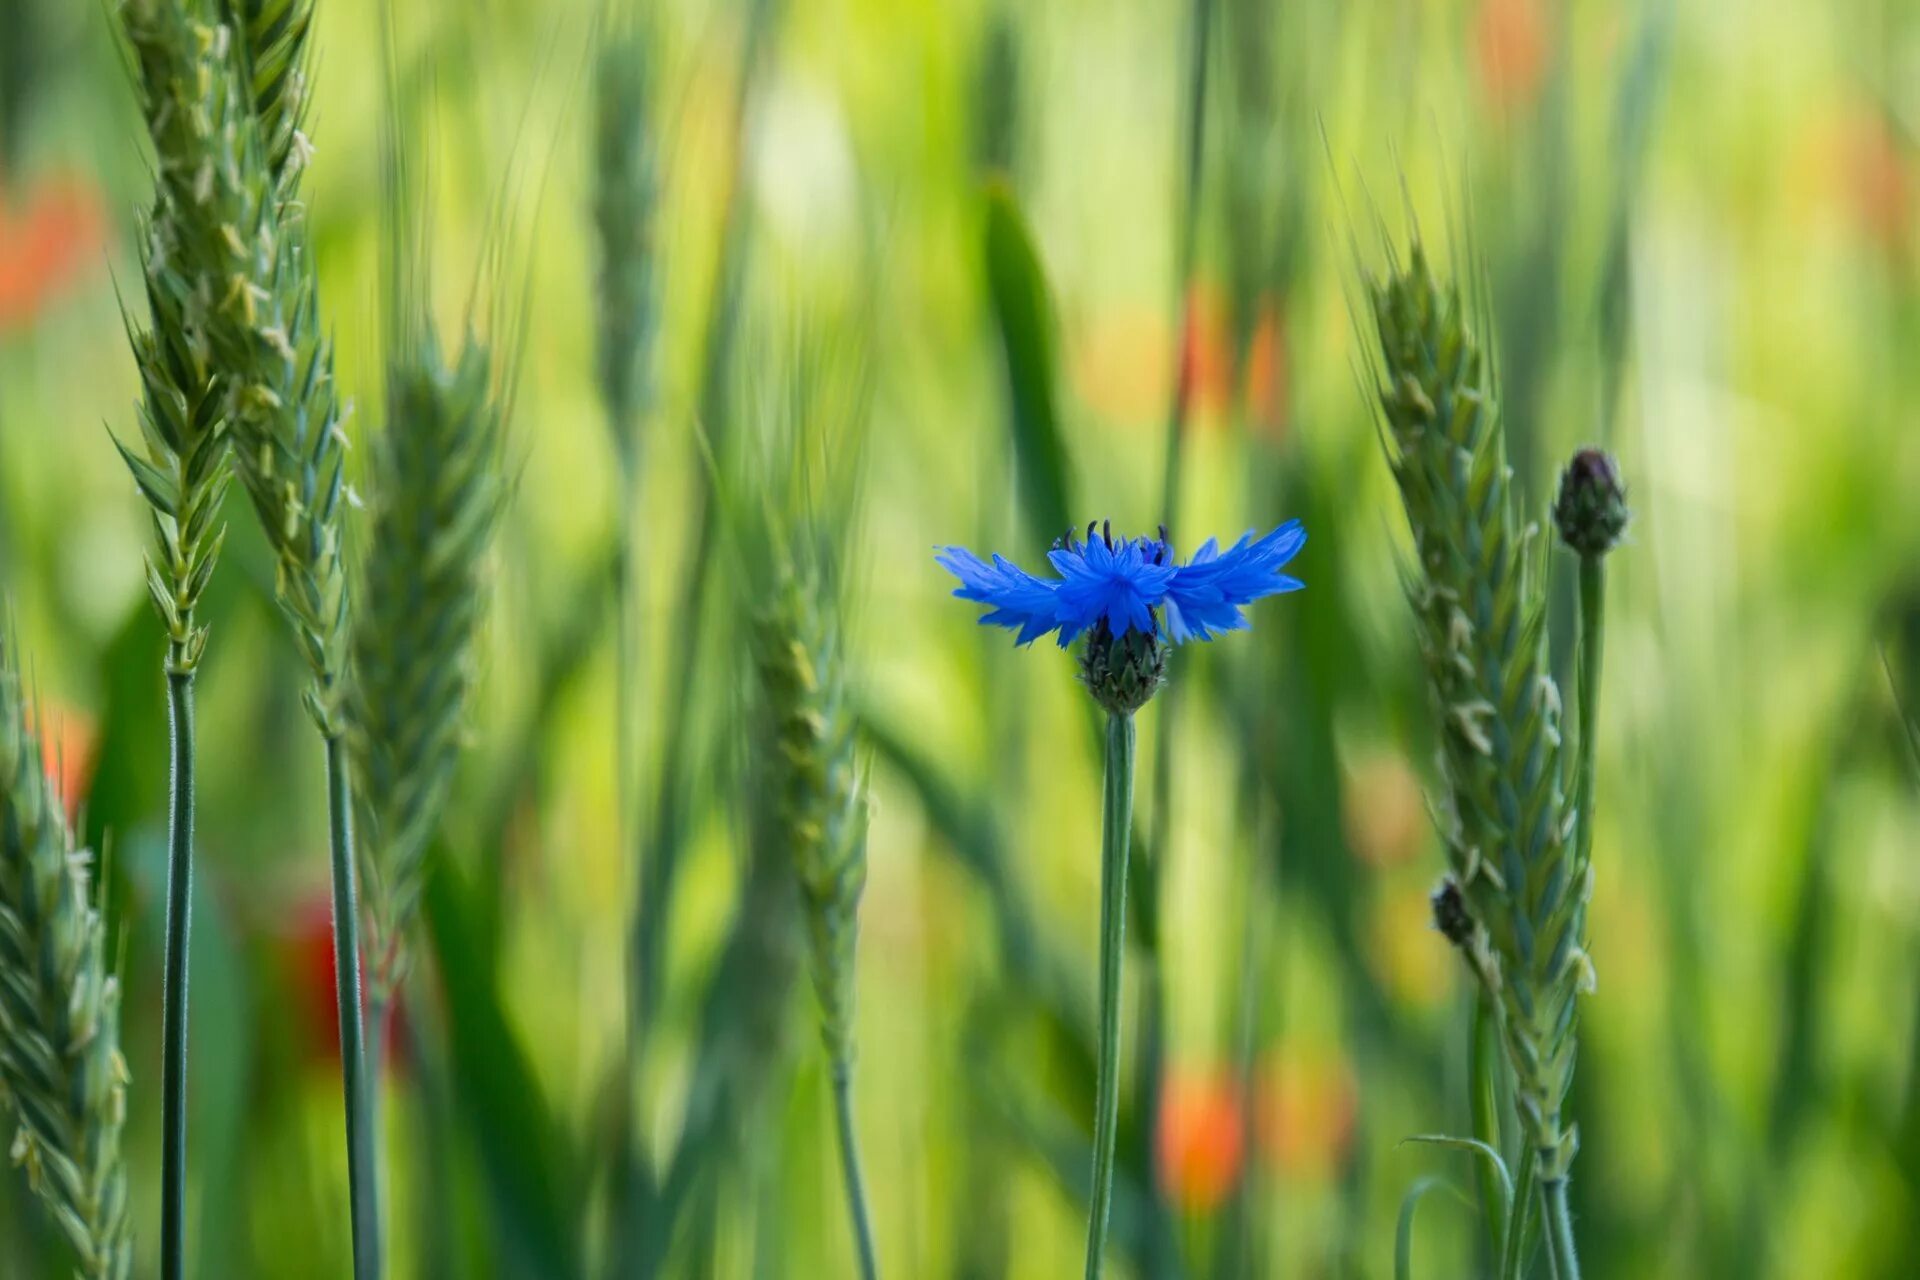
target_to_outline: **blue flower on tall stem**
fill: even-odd
[[[936,561],[961,581],[953,595],[989,607],[980,622],[1013,630],[1021,646],[1052,633],[1063,649],[1085,633],[1081,678],[1108,715],[1105,738],[1100,959],[1100,1039],[1086,1277],[1098,1280],[1111,1201],[1117,1131],[1120,997],[1135,750],[1134,714],[1162,684],[1168,647],[1249,627],[1241,607],[1265,597],[1301,589],[1302,581],[1281,572],[1303,546],[1307,534],[1296,519],[1257,539],[1251,530],[1224,552],[1209,538],[1184,565],[1177,563],[1164,527],[1157,537],[1114,538],[1109,525],[1089,524],[1083,540],[1071,532],[1055,544],[1047,559],[1058,577],[1038,577],[996,554],[990,563],[962,547],[941,547]]]

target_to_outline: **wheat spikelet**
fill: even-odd
[[[137,454],[116,438],[115,443],[149,505],[156,546],[147,558],[147,589],[169,637],[166,670],[172,675],[191,676],[203,653],[208,631],[196,621],[200,599],[216,567],[226,528],[217,521],[231,477],[228,446],[221,411],[221,392],[208,366],[204,340],[180,316],[175,297],[154,274],[150,255],[147,290],[153,326],[145,332],[128,325],[142,388],[138,417],[144,453]]]
[[[307,145],[301,132],[307,103],[307,42],[313,19],[313,0],[242,0],[228,8],[242,29],[238,47],[244,83],[249,90],[271,171],[277,175],[284,174],[296,150]]]
[[[460,746],[462,726],[475,679],[475,640],[484,612],[484,565],[503,502],[502,449],[504,415],[488,346],[469,338],[454,365],[445,364],[429,329],[423,328],[388,369],[387,428],[373,451],[369,476],[374,520],[354,622],[353,754],[372,945],[376,1002],[391,993],[404,975],[404,932],[417,910],[424,853],[441,817]]]
[[[754,656],[772,733],[771,778],[775,791],[780,837],[797,878],[807,922],[813,984],[820,1004],[823,1038],[830,1061],[838,1071],[851,1063],[853,1039],[854,967],[858,908],[866,877],[867,790],[855,758],[853,722],[847,702],[835,603],[814,576],[789,573],[754,622]]]
[[[239,39],[208,0],[123,0],[120,12],[155,149],[162,207],[150,253],[161,269],[148,275],[166,289],[185,329],[205,336],[225,396],[224,415],[233,438],[235,466],[275,553],[277,595],[315,679],[306,704],[326,737],[341,734],[347,603],[340,534],[346,438],[333,380],[331,344],[320,330],[314,274],[299,204],[299,181],[310,149],[298,127],[300,42],[271,20],[304,13],[305,6],[249,5],[257,47]],[[266,102],[271,116],[256,117],[254,101]]]
[[[1559,695],[1544,654],[1544,539],[1517,515],[1492,372],[1469,326],[1469,315],[1457,289],[1437,284],[1417,240],[1408,259],[1368,287],[1380,355],[1376,388],[1390,442],[1390,459],[1412,530],[1417,560],[1406,581],[1429,683],[1441,721],[1441,758],[1448,791],[1441,818],[1451,869],[1474,923],[1464,947],[1500,1004],[1505,1045],[1514,1071],[1519,1112],[1529,1141],[1539,1150],[1542,1180],[1564,1179],[1577,1141],[1560,1116],[1575,1059],[1576,996],[1592,975],[1582,946],[1589,871],[1568,836],[1569,808],[1563,792]]]
[[[18,1126],[10,1151],[76,1251],[83,1277],[117,1280],[128,1275],[132,1256],[127,1224],[127,1190],[121,1150],[128,1072],[119,1047],[119,982],[108,968],[104,922],[90,900],[90,854],[75,848],[59,797],[44,773],[38,735],[27,716],[18,672],[4,636],[0,636],[0,1087],[0,1104],[11,1108]]]

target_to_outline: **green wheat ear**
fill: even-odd
[[[347,602],[340,533],[346,439],[334,382],[331,344],[320,330],[315,279],[298,186],[310,151],[298,126],[306,5],[246,4],[248,27],[237,35],[225,20],[226,8],[201,0],[123,0],[120,11],[155,149],[162,210],[152,251],[162,270],[151,272],[184,330],[204,336],[223,389],[236,469],[275,554],[277,595],[315,679],[306,699],[311,714],[329,739],[341,733]]]
[[[1470,327],[1471,316],[1457,288],[1437,283],[1417,239],[1407,260],[1367,286],[1380,357],[1374,372],[1392,466],[1413,535],[1416,559],[1405,577],[1429,685],[1441,720],[1441,760],[1447,789],[1439,817],[1453,876],[1464,893],[1472,924],[1463,947],[1480,979],[1496,997],[1521,1120],[1545,1181],[1563,1180],[1576,1148],[1576,1135],[1561,1115],[1575,1060],[1576,997],[1593,979],[1583,944],[1590,873],[1570,835],[1571,810],[1563,791],[1560,697],[1545,656],[1545,541],[1536,525],[1518,517],[1492,370]]]
[[[853,1047],[854,971],[858,908],[866,878],[867,786],[856,758],[854,723],[848,701],[835,602],[813,575],[789,573],[754,620],[754,657],[774,734],[773,771],[780,826],[801,893],[808,925],[813,983],[820,1003],[824,1045],[836,1069],[851,1062]]]
[[[18,1124],[10,1153],[79,1255],[80,1274],[92,1280],[119,1280],[129,1274],[132,1254],[127,1219],[127,1186],[121,1150],[128,1071],[119,1046],[120,987],[106,960],[106,927],[90,898],[90,853],[76,848],[56,791],[44,772],[38,734],[28,718],[19,673],[6,637],[0,635],[0,1107],[10,1107]]]
[[[388,370],[387,428],[373,449],[368,481],[374,519],[355,611],[352,735],[377,1002],[391,994],[405,974],[404,933],[417,912],[425,851],[442,817],[476,675],[476,640],[485,611],[485,565],[507,491],[503,476],[504,413],[490,348],[470,337],[453,365],[445,364],[429,331],[407,344]]]
[[[845,634],[862,476],[858,461],[867,419],[864,334],[802,329],[761,361],[764,433],[742,460],[739,491],[720,491],[741,562],[751,649],[765,723],[754,756],[766,787],[764,831],[797,890],[832,1087],[846,1195],[861,1277],[877,1275],[873,1235],[858,1154],[852,1103],[858,913],[867,875],[868,779],[858,759],[856,723],[850,700]]]

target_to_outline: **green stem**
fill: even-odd
[[[1097,1280],[1102,1271],[1104,1244],[1111,1206],[1118,1118],[1122,960],[1124,955],[1125,899],[1133,793],[1135,726],[1131,714],[1109,714],[1105,742],[1103,806],[1100,974],[1100,1029],[1091,1195],[1085,1274],[1088,1280]]]
[[[1605,579],[1604,558],[1582,556],[1579,569],[1580,635],[1577,676],[1578,742],[1576,765],[1576,806],[1577,824],[1576,867],[1583,870],[1588,863],[1592,844],[1592,814],[1595,797],[1597,705],[1604,646],[1605,624],[1604,609]]]
[[[161,1264],[163,1280],[182,1280],[185,1274],[185,1246],[189,977],[195,795],[194,760],[193,671],[168,670],[171,770],[168,868],[163,991],[162,1105],[163,1109],[162,1214]]]
[[[694,754],[687,741],[698,661],[708,648],[701,641],[703,597],[719,534],[711,473],[698,466],[690,498],[698,531],[674,617],[681,620],[670,668],[666,730],[648,844],[640,850],[639,900],[634,909],[628,960],[633,988],[633,1038],[644,1044],[656,1016],[661,995],[667,910],[680,863],[683,815],[678,805],[691,788],[685,773]],[[714,304],[704,347],[699,420],[714,458],[719,458],[730,417],[732,357],[738,330],[749,240],[743,196],[748,159],[745,132],[750,97],[779,13],[776,0],[753,0],[736,82],[734,106],[735,158],[722,218]]]
[[[1605,584],[1604,559],[1600,556],[1581,556],[1579,570],[1580,634],[1577,674],[1578,739],[1576,761],[1576,812],[1575,874],[1584,875],[1590,863],[1594,822],[1598,693],[1603,659],[1605,627],[1604,606]],[[1555,1280],[1579,1280],[1579,1268],[1568,1204],[1565,1177],[1541,1181],[1541,1211]],[[1585,925],[1581,918],[1573,925],[1577,935]]]
[[[859,1157],[852,1102],[852,1069],[850,1061],[834,1063],[832,1072],[834,1101],[845,1191],[857,1250],[862,1280],[877,1280],[878,1271],[869,1211]]]
[[[1579,1280],[1580,1272],[1567,1199],[1567,1181],[1563,1178],[1542,1181],[1539,1185],[1542,1217],[1545,1225],[1550,1263],[1556,1280]]]
[[[348,1153],[354,1269],[355,1280],[379,1280],[382,1271],[378,1198],[378,1169],[373,1138],[373,1116],[361,998],[362,984],[351,785],[344,734],[335,733],[326,738],[332,872],[334,951]]]

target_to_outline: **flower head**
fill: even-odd
[[[1552,514],[1563,542],[1578,555],[1589,558],[1603,556],[1622,538],[1630,517],[1624,486],[1613,458],[1599,449],[1585,448],[1576,453],[1563,472]]]
[[[1251,530],[1225,552],[1210,538],[1185,565],[1176,563],[1164,528],[1157,537],[1114,538],[1109,525],[1089,524],[1083,540],[1071,532],[1056,543],[1048,558],[1059,578],[1036,577],[996,554],[991,565],[962,547],[943,547],[935,560],[961,580],[955,596],[991,607],[980,622],[1017,631],[1017,642],[1024,645],[1052,632],[1063,649],[1088,630],[1103,628],[1112,640],[1133,633],[1178,644],[1249,626],[1240,607],[1264,597],[1300,589],[1305,584],[1279,571],[1302,547],[1307,534],[1296,519],[1257,539]]]

